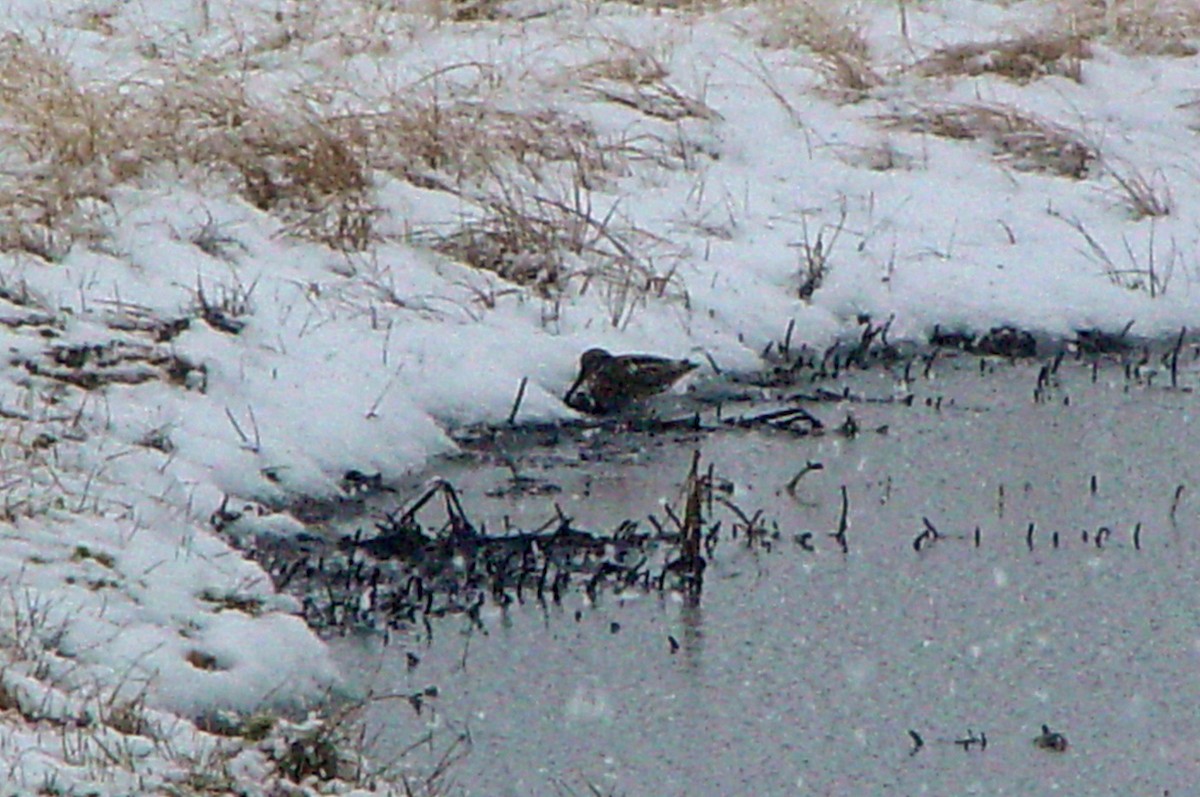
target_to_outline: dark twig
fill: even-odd
[[[965,738],[955,740],[954,743],[962,747],[965,752],[970,750],[973,745],[978,745],[981,751],[986,750],[987,746],[987,738],[985,733],[981,732],[977,735],[969,729]]]
[[[785,333],[784,339],[779,348],[781,357],[785,360],[789,357],[791,341],[795,326],[795,318],[790,318]]]
[[[1183,345],[1187,330],[1186,325],[1181,329],[1174,346],[1171,351],[1169,357],[1171,381],[1171,387],[1174,389],[1178,387],[1178,365],[1179,355]]]
[[[921,750],[924,745],[924,742],[922,738],[915,730],[909,729],[908,732],[913,741],[913,747],[909,753],[910,756],[914,756]]]
[[[924,527],[921,533],[914,539],[913,544],[914,550],[919,552],[922,548],[923,544],[927,541],[931,544],[939,539],[943,536],[927,517],[922,518]]]
[[[785,486],[785,490],[794,497],[799,481],[806,475],[811,472],[824,469],[823,463],[808,460],[803,468],[799,471],[792,478]]]
[[[831,535],[838,543],[842,550],[843,554],[848,554],[849,549],[846,534],[848,527],[848,512],[849,506],[847,488],[843,484],[840,489],[841,499],[841,509],[838,524],[837,532]]]
[[[528,377],[522,376],[512,407],[507,419],[508,426],[514,425],[515,421],[517,415],[525,393],[528,382]]]

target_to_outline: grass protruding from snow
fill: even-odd
[[[575,76],[584,90],[603,100],[633,109],[649,117],[670,122],[691,118],[712,121],[720,120],[720,114],[697,96],[689,96],[667,80],[670,73],[662,59],[647,49],[636,47],[627,43],[610,40],[609,45],[613,51],[609,55],[586,64],[576,70]]]
[[[1063,222],[1077,233],[1085,245],[1080,251],[1090,261],[1096,265],[1112,284],[1133,291],[1143,292],[1151,298],[1156,298],[1165,294],[1177,269],[1185,259],[1174,237],[1168,242],[1164,251],[1160,251],[1155,219],[1151,217],[1144,244],[1135,244],[1128,235],[1121,235],[1120,255],[1114,255],[1080,219],[1073,217],[1069,218],[1056,211],[1050,211],[1051,217]]]
[[[1108,172],[1117,184],[1119,198],[1134,220],[1167,216],[1171,214],[1174,206],[1174,201],[1170,188],[1162,171],[1157,170],[1148,176],[1131,163],[1119,167],[1110,159],[1106,164]]]
[[[973,42],[942,47],[917,62],[914,67],[918,74],[925,76],[976,76],[984,74],[997,74],[1021,83],[1052,75],[1065,77],[1078,83],[1082,81],[1082,61],[1092,56],[1086,40],[1074,35],[1048,34],[1028,34],[1020,37],[989,42]]]
[[[591,192],[577,188],[566,201],[523,191],[510,184],[509,189],[486,201],[484,212],[478,220],[466,222],[454,232],[433,238],[432,245],[437,251],[481,270],[493,272],[510,282],[534,288],[544,299],[553,300],[562,296],[569,282],[574,282],[581,294],[593,289],[599,292],[609,313],[609,324],[619,328],[626,324],[635,309],[649,298],[685,297],[673,271],[661,273],[640,252],[654,243],[653,237],[618,218],[615,205],[601,212],[591,206]]]
[[[844,197],[840,206],[839,218],[836,224],[821,226],[814,239],[810,237],[807,222],[803,227],[803,239],[798,245],[800,252],[799,280],[797,294],[800,299],[810,303],[814,294],[824,283],[832,267],[830,260],[836,244],[846,224],[847,209]]]
[[[549,107],[518,112],[485,103],[428,101],[397,106],[388,116],[370,119],[372,150],[391,153],[378,165],[415,187],[452,196],[463,204],[461,221],[417,230],[409,238],[457,261],[533,291],[544,300],[559,301],[573,286],[582,293],[594,288],[602,294],[611,325],[621,328],[648,299],[684,295],[673,270],[659,270],[644,252],[660,245],[653,235],[621,219],[616,202],[597,206],[596,197],[641,162],[668,169],[689,168],[697,157],[677,127],[672,137],[642,131],[630,136],[604,136],[587,120]],[[689,120],[716,121],[720,116],[698,97],[690,97],[666,81],[668,70],[654,53],[618,42],[607,41],[611,53],[574,69],[573,89],[590,98],[632,110],[656,124]]]
[[[1130,54],[1158,56],[1191,57],[1200,52],[1197,42],[1200,37],[1200,5],[1191,0],[1064,0],[1061,4],[1060,16],[1070,21],[1070,28],[1078,34],[1091,38],[1102,38],[1108,43]]]
[[[40,0],[10,0],[0,30],[0,336],[9,352],[0,403],[0,745],[37,751],[0,764],[0,783],[42,791],[136,793],[139,778],[182,795],[239,791],[297,742],[291,774],[319,778],[339,768],[319,738],[278,724],[276,699],[303,713],[332,690],[337,675],[292,596],[281,595],[205,521],[221,501],[274,508],[343,496],[343,473],[390,480],[455,447],[447,428],[504,420],[521,385],[518,423],[570,417],[561,399],[583,350],[593,346],[707,359],[714,374],[754,368],[764,347],[787,328],[783,350],[855,332],[857,318],[893,319],[897,338],[944,325],[1057,332],[1119,319],[1149,333],[1195,323],[1197,189],[1191,179],[1196,80],[1177,56],[1195,51],[1200,9],[1192,0],[1039,0],[1023,3],[846,4],[833,0],[562,5],[537,0],[107,3],[74,10]],[[305,531],[305,518],[246,511],[244,524],[293,535]],[[193,722],[232,705],[239,719],[223,732]],[[259,779],[253,788],[285,794],[325,788]]]
[[[144,99],[147,108],[170,120],[169,150],[160,154],[163,161],[198,167],[211,175],[228,180],[239,194],[259,210],[277,213],[290,233],[326,244],[338,251],[363,251],[372,240],[372,223],[376,210],[369,198],[371,164],[367,160],[368,142],[362,130],[316,105],[267,101],[253,97],[234,81],[202,79],[182,71],[172,77],[179,81]],[[196,246],[218,242],[200,230]]]
[[[105,85],[90,86],[80,82],[53,52],[14,33],[0,38],[0,128],[5,138],[5,174],[0,179],[0,250],[23,250],[49,261],[61,260],[76,239],[97,235],[97,218],[107,203],[110,189],[120,181],[136,176],[142,167],[135,140],[131,142],[127,125],[129,103]]]
[[[770,49],[803,48],[811,52],[826,83],[826,92],[845,102],[855,102],[866,98],[870,92],[886,83],[884,75],[876,68],[865,32],[865,23],[848,5],[822,0],[804,0],[800,2],[782,2],[770,3],[763,6],[768,25],[759,38],[759,45]]]
[[[0,40],[0,119],[8,136],[9,171],[0,182],[0,220],[5,221],[0,249],[27,251],[51,262],[63,259],[76,240],[93,240],[104,236],[100,219],[116,186],[133,181],[162,165],[238,177],[240,192],[259,209],[281,211],[293,231],[343,250],[362,250],[370,239],[373,209],[364,196],[369,182],[360,142],[332,122],[299,108],[269,107],[253,101],[234,82],[204,81],[183,71],[141,84],[86,83],[75,76],[64,58],[15,34]]]
[[[903,129],[917,133],[926,133],[949,139],[983,141],[991,145],[995,158],[1020,171],[1037,171],[1083,180],[1088,174],[1089,164],[1097,158],[1097,151],[1073,131],[1010,106],[999,105],[967,104],[918,107],[906,112],[877,116],[886,127]]]

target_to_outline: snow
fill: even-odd
[[[262,2],[56,3],[10,0],[5,11],[0,120],[11,140],[0,148],[6,227],[38,230],[27,197],[67,178],[96,193],[59,209],[45,257],[7,236],[0,280],[0,337],[13,363],[0,386],[5,524],[0,530],[0,693],[21,693],[59,721],[90,701],[137,700],[169,717],[171,743],[196,758],[219,742],[190,723],[219,711],[306,710],[340,684],[323,643],[295,617],[295,605],[209,525],[222,500],[255,508],[254,528],[295,535],[302,525],[281,509],[298,496],[332,497],[350,468],[395,479],[456,448],[448,432],[459,425],[503,422],[525,378],[519,421],[572,417],[560,399],[585,348],[655,352],[745,370],[794,323],[793,342],[822,346],[857,329],[857,316],[894,320],[891,337],[924,339],[935,326],[984,331],[1002,323],[1062,336],[1092,326],[1156,337],[1200,324],[1200,180],[1196,180],[1197,57],[1132,55],[1117,36],[1093,36],[1081,84],[1056,75],[1021,84],[996,75],[924,78],[905,68],[943,44],[988,41],[1062,26],[1059,4],[932,1],[907,8],[907,36],[892,5],[818,4],[863,31],[881,84],[855,103],[831,86],[818,54],[789,42],[784,10],[755,5],[684,12],[628,5],[521,2],[499,6],[511,20],[452,22],[450,5]],[[231,119],[249,108],[267,141],[319,119],[404,112],[414,107],[445,108],[444,145],[471,131],[489,133],[462,160],[414,155],[422,130],[366,145],[370,235],[364,248],[344,251],[303,232],[312,195],[262,209],[220,153],[240,145]],[[557,234],[581,233],[588,246],[563,254],[564,278],[542,290],[457,262],[427,246],[518,190],[524,210],[549,214]],[[879,117],[965,104],[1015,109],[1069,131],[1101,154],[1081,180],[1025,168],[986,140],[952,140],[884,125]],[[29,712],[6,711],[0,724],[11,784],[35,790],[51,772],[62,786],[112,794],[181,776],[164,745],[130,751],[138,778],[73,764],[41,750]],[[21,147],[62,133],[39,128],[38,101],[69,131],[77,123],[60,83],[29,91],[29,53],[63,66],[95,105],[96,158],[72,167],[64,149]],[[44,375],[52,348],[116,343],[127,351],[174,357],[193,367],[180,377],[144,356],[97,369],[142,376],[85,390]],[[575,158],[511,157],[511,138],[552,136],[556,124],[576,131]],[[156,102],[228,98],[228,130],[204,116],[173,123]],[[1171,205],[1169,215],[1136,219],[1124,202],[1121,181],[1143,181]],[[797,296],[804,253],[820,240],[831,270],[807,302]],[[199,318],[204,303],[229,309],[243,328],[233,335]],[[130,323],[187,318],[190,325],[166,341]],[[620,246],[632,261],[625,280],[583,274],[619,260]],[[108,125],[145,135],[114,143],[103,138]],[[473,118],[450,118],[462,101],[482,110]],[[454,191],[438,190],[420,177],[438,177]],[[119,126],[142,109],[141,128]],[[190,144],[170,151],[172,134]]]

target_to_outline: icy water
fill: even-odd
[[[630,438],[619,442],[624,452],[594,463],[588,442],[529,448],[512,457],[522,473],[563,487],[553,496],[486,497],[510,485],[511,469],[495,465],[446,465],[438,470],[458,485],[471,513],[489,524],[544,521],[554,500],[584,528],[610,529],[624,518],[643,519],[677,497],[694,449],[735,487],[731,500],[749,516],[758,511],[781,532],[768,551],[724,537],[710,560],[698,606],[673,595],[602,595],[594,606],[573,594],[561,605],[484,608],[482,630],[461,617],[390,639],[342,639],[335,650],[358,685],[382,694],[408,694],[437,686],[419,714],[404,700],[378,700],[368,716],[377,759],[392,761],[429,730],[434,742],[410,751],[401,760],[427,772],[457,732],[470,731],[470,752],[447,769],[451,793],[470,795],[707,795],[1194,794],[1200,779],[1200,596],[1196,574],[1200,503],[1200,431],[1194,362],[1172,390],[1161,372],[1149,386],[1112,365],[1098,369],[1068,360],[1034,400],[1041,363],[991,363],[982,375],[976,359],[962,357],[905,386],[883,370],[858,374],[823,387],[879,400],[913,392],[913,404],[858,401],[807,403],[828,429],[821,436],[797,437],[772,430]],[[1070,748],[1058,754],[1033,745],[1044,724],[1068,738]],[[848,501],[847,554],[829,534],[838,526],[844,484]],[[834,432],[850,413],[861,430],[854,438]],[[787,483],[809,461],[823,464],[788,490]],[[915,544],[926,518],[942,536]],[[812,531],[812,552],[796,540]],[[727,530],[734,514],[716,509]]]

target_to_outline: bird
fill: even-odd
[[[564,396],[565,403],[578,410],[599,415],[618,411],[637,401],[667,390],[685,375],[698,367],[696,363],[646,354],[630,354],[614,355],[602,348],[591,348],[581,355],[579,374]]]

